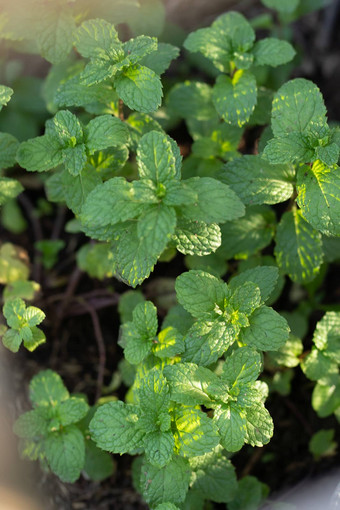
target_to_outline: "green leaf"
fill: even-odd
[[[32,337],[29,339],[24,339],[24,345],[30,352],[34,351],[37,347],[43,343],[45,343],[46,339],[45,335],[42,330],[41,330],[37,327],[32,327],[31,330]]]
[[[177,448],[179,448],[179,454],[185,457],[192,457],[204,455],[214,449],[219,444],[219,437],[217,428],[213,420],[200,410],[187,408],[181,408],[176,410],[175,415],[175,431],[174,435]]]
[[[311,134],[317,134],[325,128],[326,124],[326,110],[321,93],[317,86],[310,81],[301,78],[297,78],[286,83],[279,89],[275,95],[273,102],[272,115],[272,129],[275,137],[282,137],[290,133]]]
[[[101,150],[110,147],[115,147],[127,144],[129,140],[129,134],[127,126],[118,118],[108,115],[101,115],[91,120],[86,127],[85,131],[86,139],[86,146],[90,154],[98,150]]]
[[[222,72],[229,72],[229,62],[233,60],[237,60],[239,67],[242,62],[241,56],[252,47],[255,37],[255,33],[251,26],[241,13],[234,12],[230,12],[221,16],[215,20],[211,27],[197,30],[189,35],[184,43],[185,48],[193,52],[198,51],[211,60],[217,68]]]
[[[330,166],[331,166],[338,163],[340,151],[340,147],[335,143],[331,143],[325,146],[321,146],[317,147],[315,151],[317,159],[320,159],[325,165]]]
[[[148,55],[144,56],[140,63],[153,71],[159,75],[163,74],[168,68],[173,60],[179,56],[180,51],[177,47],[167,43],[158,43],[158,47],[156,51],[153,52]]]
[[[88,405],[84,399],[76,397],[72,397],[60,403],[58,407],[58,413],[61,425],[66,426],[78,422],[85,417],[89,409]]]
[[[162,96],[162,85],[159,76],[150,69],[146,67],[137,64],[121,72],[116,75],[115,82],[116,91],[125,104],[131,109],[146,113],[156,111],[161,104]]]
[[[273,434],[273,422],[271,417],[269,413],[265,407],[261,403],[257,403],[251,407],[246,409],[246,436],[245,441],[252,446],[262,446],[270,441]]]
[[[92,440],[85,440],[85,456],[84,471],[87,475],[92,481],[102,481],[110,476],[114,473],[115,469],[115,465],[113,460],[110,454],[96,447]]]
[[[166,193],[163,199],[163,203],[170,206],[181,206],[194,203],[198,198],[197,193],[182,181],[173,180],[167,184],[165,193]]]
[[[221,174],[221,180],[230,186],[230,187],[246,205],[263,204],[274,204],[286,201],[292,196],[294,189],[295,170],[293,166],[289,165],[278,164],[272,165],[259,156],[246,155],[241,158],[234,159],[225,165],[224,170]]]
[[[170,91],[167,97],[168,108],[184,119],[192,118],[198,121],[204,121],[217,118],[216,112],[212,100],[212,89],[207,83],[186,81],[185,82],[176,84]]]
[[[47,431],[47,422],[45,416],[37,409],[22,413],[14,423],[13,430],[14,433],[21,438],[34,438],[45,435]]]
[[[171,503],[165,502],[167,503],[162,503],[156,507],[155,506],[155,510],[181,510],[178,507]]]
[[[239,339],[244,344],[266,351],[268,350],[275,351],[282,347],[288,339],[290,329],[285,318],[271,308],[266,306],[262,306],[254,311],[252,315],[249,318],[250,325],[241,331]]]
[[[139,238],[137,232],[137,225],[132,222],[126,226],[118,241],[115,241],[112,246],[112,252],[115,261],[114,270],[115,274],[133,287],[135,287],[148,277],[161,253],[154,250],[148,250],[149,242],[147,246],[144,237]]]
[[[318,382],[315,387],[313,391],[312,398],[312,407],[317,413],[319,417],[326,417],[337,411],[340,406],[340,379],[339,374],[332,374],[325,380],[327,381]]]
[[[219,76],[213,89],[213,101],[218,114],[229,124],[243,126],[249,119],[255,107],[257,99],[257,93],[256,80],[253,74],[248,71],[238,70],[232,78],[224,75]]]
[[[208,223],[223,223],[240,217],[244,215],[245,209],[243,204],[234,191],[224,184],[215,179],[207,177],[194,177],[183,182],[196,193],[198,198],[195,204],[182,207],[182,212],[186,219],[201,221]]]
[[[298,193],[297,202],[305,219],[316,229],[329,236],[340,236],[340,224],[339,220],[340,208],[340,170],[338,166],[328,167],[320,161],[316,161],[311,168],[306,166],[299,168],[297,178],[297,189]]]
[[[234,277],[229,283],[229,287],[232,292],[236,287],[241,285],[246,282],[250,281],[256,284],[259,288],[261,292],[261,298],[264,303],[269,297],[274,289],[279,275],[277,267],[271,266],[257,266],[256,268],[247,270]]]
[[[193,491],[198,491],[200,495],[207,499],[211,500],[218,503],[228,502],[233,500],[237,486],[235,471],[233,466],[230,461],[226,457],[212,453],[198,459],[191,459],[195,462],[194,471],[192,475],[194,481],[191,486]],[[202,459],[202,462],[195,463]]]
[[[99,407],[90,423],[90,429],[91,437],[100,448],[110,452],[124,454],[122,453],[132,452],[141,445],[141,441],[144,433],[137,428],[138,415],[136,413],[136,407],[119,401],[113,401],[105,404]]]
[[[6,284],[11,283],[20,280],[27,280],[29,276],[29,269],[27,261],[27,256],[25,251],[21,249],[10,243],[5,243],[0,246],[0,284]]]
[[[176,244],[177,250],[184,254],[204,256],[216,251],[221,244],[221,232],[220,227],[216,224],[206,224],[204,221],[188,220],[179,217],[173,239]]]
[[[77,176],[72,175],[67,171],[63,171],[61,175],[61,183],[65,200],[67,205],[76,215],[80,214],[86,199],[92,190],[102,183],[102,181],[98,173],[94,172],[92,167],[86,166]]]
[[[15,137],[8,133],[0,133],[0,169],[4,169],[9,168],[15,165],[16,161],[15,157],[19,144],[18,140]]]
[[[180,304],[190,313],[195,317],[210,317],[215,310],[216,306],[222,306],[226,296],[227,288],[226,284],[221,280],[210,274],[202,271],[191,270],[191,271],[184,273],[177,277],[175,286],[177,298]]]
[[[152,338],[156,337],[158,327],[157,310],[155,306],[149,301],[144,301],[146,302],[139,303],[134,309],[132,313],[133,321],[137,330],[139,334]]]
[[[160,183],[165,184],[173,179],[177,177],[175,160],[170,139],[167,135],[156,131],[152,131],[142,136],[138,146],[137,153],[138,171],[141,179],[150,179],[157,184]]]
[[[318,349],[324,351],[325,355],[329,357],[335,361],[340,365],[339,345],[340,347],[340,312],[327,312],[322,319],[318,323],[313,336],[313,341]]]
[[[102,19],[91,19],[82,23],[82,24],[78,29],[75,35],[75,44],[78,51],[84,58],[98,57],[102,56],[104,51],[109,52],[112,46],[119,44],[118,34],[113,25]]]
[[[162,204],[153,206],[143,214],[140,217],[137,224],[137,234],[143,241],[145,245],[145,249],[150,252],[154,252],[158,254],[162,253],[175,230],[176,224],[176,213],[174,209]]]
[[[274,235],[275,221],[275,215],[269,207],[263,206],[251,206],[247,207],[245,216],[231,222],[227,222],[221,226],[222,238],[221,248],[217,252],[219,256],[228,260],[232,258],[241,259],[247,258],[269,245]]]
[[[285,64],[291,61],[294,57],[296,53],[292,46],[289,42],[275,38],[265,38],[255,43],[252,51],[254,55],[254,65],[268,65],[274,67]]]
[[[38,308],[33,306],[27,307],[24,313],[24,319],[26,320],[29,327],[37,326],[39,324],[45,319],[45,315],[43,311]]]
[[[35,296],[40,289],[40,285],[36,282],[30,281],[19,280],[14,282],[7,285],[4,289],[3,293],[3,297],[4,301],[7,301],[14,298],[20,298],[24,300],[29,300],[27,301],[33,300]]]
[[[254,349],[246,347],[242,347],[233,352],[224,363],[222,369],[221,379],[230,386],[241,385],[247,384],[255,381],[259,375],[262,369],[262,363],[260,354]]]
[[[263,151],[263,158],[267,159],[271,164],[276,165],[283,163],[301,163],[313,161],[315,160],[315,151],[311,144],[310,140],[304,135],[298,132],[287,133],[284,137],[272,138],[274,139],[269,140]]]
[[[333,455],[337,446],[337,443],[333,441],[335,431],[334,429],[324,430],[326,429],[321,429],[313,435],[309,443],[309,450],[313,455],[315,459],[319,459],[321,457],[326,456]]]
[[[144,35],[140,35],[137,37],[129,40],[123,44],[124,51],[132,65],[141,61],[145,57],[151,53],[156,52],[158,47],[157,39],[155,37],[151,37]]]
[[[209,393],[209,385],[215,384],[219,383],[217,376],[213,372],[208,369],[193,363],[184,363],[183,362],[173,365],[169,365],[164,368],[164,373],[170,385],[171,391],[171,399],[179,403],[186,405],[198,405],[203,404],[208,407],[211,400]]]
[[[72,425],[60,432],[51,434],[46,438],[44,442],[46,458],[50,468],[62,481],[72,483],[78,479],[83,468],[85,459],[85,444],[83,435],[79,429],[76,426]]]
[[[131,184],[126,181],[123,177],[115,177],[99,185],[90,192],[86,199],[81,212],[81,221],[86,225],[90,225],[91,228],[99,228],[110,224],[113,225],[126,220],[131,219],[139,215],[143,209],[143,204],[133,201],[133,189]]]
[[[14,179],[4,177],[0,177],[0,206],[4,204],[8,201],[12,199],[17,197],[23,190],[24,189],[20,182]]]
[[[184,345],[182,336],[174,327],[169,327],[164,329],[159,333],[155,342],[152,347],[152,351],[154,355],[162,359],[165,358],[169,358],[178,355],[184,351]]]
[[[81,173],[86,163],[87,159],[86,148],[84,144],[80,144],[74,147],[68,147],[62,151],[64,158],[64,163],[66,168],[72,176],[76,176]]]
[[[167,465],[170,461],[173,455],[175,443],[174,437],[172,432],[153,431],[146,434],[143,444],[145,450],[146,460],[154,466],[161,468]]]
[[[37,171],[39,172],[49,170],[56,167],[62,163],[64,158],[61,147],[58,140],[53,139],[51,135],[42,135],[44,136],[37,137],[21,143],[16,156],[18,162],[21,167],[29,171]]]
[[[30,394],[30,399],[34,407],[47,406],[55,406],[68,399],[69,397],[69,393],[59,375],[51,370],[40,371],[31,381],[29,386]]]
[[[161,370],[157,368],[153,368],[146,373],[142,379],[140,387],[138,387],[137,391],[140,407],[143,411],[145,413],[149,415],[153,415],[157,417],[157,422],[162,413],[168,414],[168,410],[170,402],[170,393],[168,384]],[[165,429],[168,430],[169,426]]]
[[[3,106],[8,104],[7,103],[9,102],[12,95],[14,91],[9,87],[2,85],[0,85],[0,111],[1,111]]]
[[[58,140],[63,148],[70,147],[75,147],[77,143],[81,143],[83,139],[83,130],[81,125],[77,117],[68,110],[60,110],[54,117],[51,123],[46,125],[46,131],[50,136],[57,135]]]
[[[228,452],[235,452],[241,449],[244,443],[246,434],[246,420],[243,412],[236,406],[232,406],[225,408],[215,409],[214,420],[218,427],[222,445]]]
[[[284,213],[277,228],[275,252],[276,259],[279,266],[283,271],[289,275],[292,280],[301,283],[306,283],[313,280],[319,272],[323,259],[323,255],[321,234],[305,221],[300,210],[294,210]]]
[[[65,60],[72,49],[74,33],[76,29],[76,25],[73,16],[69,13],[62,9],[54,9],[51,11],[45,11],[39,20],[39,30],[36,36],[36,41],[40,54],[47,60],[53,64],[57,64]]]
[[[188,490],[190,479],[190,469],[188,461],[176,455],[169,464],[160,469],[148,463],[144,463],[142,467],[140,481],[142,494],[146,502],[151,506],[155,506],[165,501],[170,503],[179,504],[183,502],[186,496]]]
[[[19,331],[14,330],[12,329],[8,329],[4,334],[2,337],[2,341],[4,346],[14,353],[18,351],[22,342],[22,337]]]
[[[233,343],[236,339],[240,329],[239,325],[224,321],[222,322],[215,321],[211,322],[198,321],[190,328],[184,339],[185,345],[185,351],[182,356],[182,360],[192,362],[204,366],[208,366],[217,361],[222,355]]]
[[[3,309],[3,314],[7,321],[8,325],[12,328],[19,330],[25,323],[24,316],[26,308],[25,304],[23,300],[19,298],[15,298],[15,299],[5,302]]]
[[[301,367],[306,376],[313,381],[317,381],[332,373],[337,373],[338,369],[337,364],[330,358],[321,351],[315,348],[313,348],[309,354],[303,359],[301,363]]]
[[[258,508],[268,493],[268,489],[266,485],[261,483],[256,477],[250,476],[246,476],[238,482],[238,486],[237,491],[235,497],[228,505],[228,510],[254,510]],[[281,1],[281,6],[283,3]]]

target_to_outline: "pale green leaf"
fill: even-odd
[[[142,494],[146,502],[151,506],[155,506],[165,501],[170,503],[179,504],[183,502],[186,496],[189,487],[190,477],[190,467],[188,461],[176,455],[169,464],[160,469],[148,463],[143,463],[140,482]]]
[[[63,9],[49,10],[42,11],[42,15],[39,19],[39,30],[36,35],[36,41],[40,54],[47,60],[53,64],[57,64],[66,60],[72,48],[74,35],[76,29],[76,25],[72,14]]]
[[[179,454],[185,457],[190,457],[200,456],[211,451],[218,445],[219,441],[218,431],[216,425],[213,420],[200,410],[196,409],[184,408],[184,407],[175,411],[175,432],[174,434],[176,445],[179,449]]]
[[[209,393],[209,385],[215,384],[219,383],[217,376],[213,372],[208,369],[193,363],[185,363],[182,362],[174,365],[169,365],[164,368],[164,373],[170,385],[171,391],[171,399],[179,403],[186,405],[198,405],[203,404],[208,407],[211,400]]]
[[[230,290],[234,290],[236,287],[241,285],[248,281],[255,283],[259,288],[261,292],[262,301],[264,302],[268,299],[275,287],[278,279],[279,274],[277,267],[271,266],[258,266],[257,268],[251,269],[246,270],[241,273],[233,278],[229,283]]]
[[[152,348],[152,351],[154,355],[160,358],[169,358],[177,355],[183,352],[184,348],[183,337],[174,327],[169,327],[162,330],[158,335]]]
[[[76,426],[72,425],[60,432],[51,434],[46,438],[44,442],[46,458],[50,468],[62,481],[72,483],[78,479],[83,468],[85,459],[85,444],[82,432],[76,427]]]
[[[131,184],[121,177],[115,177],[97,186],[90,192],[85,201],[81,214],[81,220],[85,225],[89,224],[92,228],[97,227],[103,227],[110,224],[113,225],[117,223],[131,219],[139,215],[143,209],[143,204],[133,201],[133,190]]]
[[[135,64],[141,61],[145,57],[151,53],[156,52],[158,47],[157,39],[155,37],[151,37],[144,35],[140,35],[137,37],[131,39],[124,43],[123,42],[123,47],[125,54],[128,58],[131,64]]]
[[[198,200],[193,204],[182,207],[182,213],[187,219],[209,223],[223,223],[240,217],[244,215],[245,209],[243,204],[234,191],[227,186],[216,179],[208,177],[194,177],[183,182],[197,194]]]
[[[164,184],[176,177],[177,173],[176,170],[175,159],[169,137],[166,135],[157,131],[151,131],[143,136],[138,144],[137,157],[139,175],[141,179],[150,179],[157,184],[158,183]]]
[[[223,365],[222,370],[221,379],[231,387],[247,384],[255,381],[259,375],[262,369],[262,363],[260,354],[254,349],[246,347],[241,347],[232,353],[226,360]]]
[[[62,148],[57,140],[52,138],[52,136],[45,135],[31,139],[21,143],[16,156],[18,162],[21,167],[29,171],[37,171],[39,172],[52,169],[56,167],[62,163],[64,158],[62,152]]]
[[[286,135],[293,132],[297,132],[303,134],[317,134],[326,126],[326,110],[321,93],[317,86],[309,80],[298,78],[286,83],[278,90],[274,97],[272,111],[272,128],[274,136],[278,137]]]
[[[102,19],[91,19],[82,23],[82,24],[78,29],[75,35],[75,45],[80,54],[85,58],[101,56],[103,50],[108,52],[112,46],[119,43],[118,34],[113,25]]]
[[[318,349],[324,351],[325,355],[329,357],[335,361],[340,364],[340,317],[340,312],[327,312],[322,319],[318,323],[314,333],[313,341]]]
[[[203,456],[203,462],[196,467],[193,476],[194,481],[191,486],[193,490],[208,499],[218,503],[228,502],[233,500],[237,486],[235,471],[233,466],[230,461],[226,457],[214,453]]]
[[[40,371],[31,381],[29,388],[30,399],[34,406],[55,406],[68,399],[69,397],[69,393],[59,375],[51,370]]]
[[[228,300],[228,305],[230,305],[235,312],[234,320],[237,321],[237,317],[239,312],[247,316],[251,314],[254,310],[260,306],[261,302],[261,292],[259,287],[253,282],[249,281],[244,283],[233,290],[231,296]]]
[[[305,219],[316,229],[329,236],[340,236],[340,223],[339,219],[340,211],[340,170],[338,166],[328,167],[320,161],[316,161],[312,167],[301,167],[298,171],[298,176],[297,189],[298,193],[297,202]]]
[[[303,217],[300,210],[295,210],[284,213],[277,228],[276,239],[275,254],[278,265],[283,271],[289,275],[292,280],[301,283],[306,283],[313,280],[319,272],[323,259],[323,255],[321,234],[310,225]]]
[[[256,80],[253,74],[248,71],[238,70],[232,78],[225,75],[220,75],[217,79],[216,83],[213,89],[213,101],[218,114],[229,124],[243,126],[249,119],[255,107],[257,99],[257,91]]]
[[[1,111],[3,106],[8,104],[7,103],[9,102],[12,95],[14,91],[9,87],[2,85],[0,85],[0,111]]]
[[[76,397],[72,397],[60,403],[58,407],[58,415],[62,426],[66,426],[78,422],[85,417],[89,409],[88,405],[84,399]]]
[[[23,438],[34,438],[45,435],[47,431],[47,424],[46,419],[43,413],[39,412],[39,409],[35,409],[21,414],[15,422],[13,427],[13,431],[18,437]]]
[[[142,239],[146,250],[150,252],[160,253],[163,252],[176,228],[176,213],[174,209],[162,204],[152,206],[143,214],[139,217],[137,225],[137,234],[140,239]]]
[[[280,164],[273,165],[258,156],[246,155],[241,158],[234,159],[225,165],[224,170],[221,174],[221,179],[233,189],[244,203],[248,205],[261,204],[274,204],[285,201],[291,197],[294,187],[295,170],[293,166]]]
[[[114,269],[115,275],[133,287],[135,287],[148,277],[161,253],[157,252],[153,249],[150,251],[145,243],[145,237],[138,238],[136,223],[130,222],[121,233],[119,240],[114,242],[112,246],[112,251],[115,262]]]
[[[288,41],[282,40],[275,38],[265,38],[257,42],[256,42],[252,50],[254,57],[254,65],[267,65],[275,67],[285,64],[291,61],[294,57],[296,53],[292,46]]]
[[[143,437],[144,433],[137,428],[138,417],[136,413],[136,407],[119,401],[115,401],[104,404],[98,408],[90,423],[90,429],[91,437],[100,448],[107,451],[123,454],[129,452],[133,452],[136,448],[141,446],[141,441]]]
[[[161,468],[167,465],[170,461],[173,455],[174,451],[175,441],[172,432],[153,431],[146,434],[146,435],[143,441],[143,445],[145,452],[146,460],[156,467]]]
[[[332,373],[338,373],[338,368],[336,363],[330,358],[321,351],[317,349],[313,348],[309,354],[303,359],[301,363],[301,367],[306,376],[313,381],[317,381]]]
[[[87,159],[86,146],[82,143],[73,147],[68,147],[62,150],[62,153],[64,157],[64,163],[65,167],[72,176],[78,176],[82,171],[86,163]]]
[[[179,217],[173,239],[176,244],[177,250],[184,254],[204,256],[216,251],[221,244],[221,232],[220,227],[216,224],[206,224],[205,222],[193,220],[187,220]]]
[[[274,138],[268,141],[263,151],[263,158],[267,159],[271,164],[276,165],[283,163],[300,163],[311,162],[316,159],[314,147],[312,146],[310,141],[307,136],[298,132],[293,132],[285,135],[285,136]]]
[[[190,313],[195,317],[202,318],[204,315],[210,317],[218,306],[222,307],[226,296],[227,288],[226,284],[221,280],[210,274],[202,271],[191,270],[191,271],[184,273],[177,277],[175,286],[177,298],[180,304]]]
[[[69,171],[63,171],[61,175],[61,182],[66,204],[76,215],[80,214],[83,206],[87,197],[90,193],[93,190],[102,183],[101,179],[98,173],[94,172],[92,167],[86,165],[85,168],[76,176],[71,175]]]
[[[229,406],[231,407],[216,409],[214,416],[214,420],[218,427],[222,445],[228,452],[235,452],[241,449],[244,443],[246,434],[246,422],[244,414],[237,406]]]
[[[108,115],[102,115],[96,117],[89,122],[85,129],[86,141],[86,147],[90,153],[110,147],[115,147],[127,144],[129,140],[129,135],[127,126],[118,118]]]
[[[156,111],[161,104],[162,96],[162,85],[159,77],[149,68],[137,64],[121,72],[116,75],[115,82],[116,91],[125,104],[131,109],[146,113]]]
[[[198,121],[204,121],[217,118],[216,112],[212,100],[212,89],[207,83],[186,81],[185,82],[176,84],[170,91],[167,97],[167,102],[168,108],[176,113],[177,115],[186,119],[191,118],[195,119]]]
[[[286,320],[279,314],[271,308],[266,306],[262,306],[254,311],[252,315],[249,318],[250,325],[242,330],[240,334],[240,341],[245,344],[265,351],[269,350],[272,351],[278,350],[288,339],[290,329]]]
[[[246,436],[245,441],[252,446],[263,446],[269,442],[273,434],[273,422],[271,417],[269,413],[265,407],[261,403],[257,403],[252,407],[246,409]]]
[[[143,58],[140,63],[145,66],[152,70],[159,75],[163,74],[168,68],[173,60],[179,56],[180,51],[177,47],[170,44],[161,42],[162,43],[158,43],[158,47],[157,50],[144,57]]]
[[[8,201],[12,199],[17,197],[23,190],[24,189],[20,183],[20,182],[14,179],[9,178],[5,177],[0,177],[0,206],[4,204]]]
[[[312,398],[312,407],[317,413],[319,417],[326,417],[330,415],[339,409],[340,405],[340,379],[339,374],[332,374],[326,381],[318,382],[315,387],[313,391]]]
[[[233,221],[227,222],[221,226],[222,238],[221,246],[217,253],[222,257],[228,260],[232,258],[241,259],[248,257],[256,253],[269,245],[274,235],[276,218],[274,213],[269,207],[263,206],[251,206],[246,208],[246,213],[243,217]]]
[[[18,148],[19,144],[18,140],[12,135],[8,133],[0,133],[0,169],[5,169],[14,166],[16,162],[15,156]]]
[[[2,341],[4,346],[11,351],[15,353],[18,352],[19,349],[22,341],[22,337],[19,331],[13,329],[9,329],[3,334],[2,339]]]
[[[36,307],[32,306],[31,306],[27,308],[26,309],[23,316],[24,316],[25,321],[26,320],[29,327],[37,326],[39,324],[45,319],[45,315],[43,311]]]

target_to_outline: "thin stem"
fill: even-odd
[[[122,99],[119,99],[118,102],[118,108],[119,116],[120,120],[124,121],[125,120],[124,113],[124,104]]]

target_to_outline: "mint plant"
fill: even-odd
[[[8,327],[2,338],[2,341],[5,346],[13,352],[17,352],[22,342],[29,351],[33,351],[42,343],[46,341],[45,335],[41,329],[37,327],[44,319],[45,315],[39,308],[32,306],[26,307],[25,302],[20,298],[16,298],[7,300],[3,308],[3,314],[6,319]]]
[[[86,417],[89,412],[89,407],[84,397],[71,396],[62,381],[59,375],[51,370],[45,370],[36,375],[30,382],[29,394],[33,409],[21,415],[14,424],[14,431],[21,439],[21,452],[24,458],[28,458],[32,460],[39,460],[43,467],[49,468],[65,482],[75,482],[84,468],[89,474],[93,473],[92,465],[99,461],[103,467],[99,476],[97,471],[97,479],[104,478],[112,473],[112,463],[106,454],[99,451],[87,437]]]
[[[269,442],[274,433],[275,408],[285,402],[310,436],[310,451],[316,457],[335,449],[335,427],[317,435],[318,418],[339,419],[339,312],[329,296],[327,270],[340,259],[339,180],[340,135],[338,125],[329,122],[321,90],[310,80],[291,77],[296,55],[289,23],[321,2],[262,0],[271,11],[250,21],[238,12],[225,12],[210,25],[187,34],[164,28],[165,9],[161,0],[65,1],[22,0],[2,6],[2,36],[12,55],[19,50],[43,56],[51,64],[44,78],[24,77],[21,56],[1,61],[0,111],[0,226],[18,238],[18,246],[5,241],[0,247],[0,278],[3,316],[0,332],[4,346],[16,353],[22,344],[31,352],[46,339],[39,327],[47,313],[50,322],[43,325],[50,346],[62,331],[64,317],[72,317],[71,328],[77,328],[77,317],[89,313],[98,350],[97,386],[92,408],[84,395],[70,395],[58,374],[47,369],[34,376],[29,386],[32,409],[19,417],[14,426],[24,457],[35,460],[66,482],[76,482],[81,475],[99,482],[114,473],[113,454],[132,455],[132,483],[152,510],[202,510],[213,502],[224,503],[229,510],[259,507],[267,496],[270,488],[250,474],[237,480],[232,458],[244,447],[245,469],[238,463],[238,472],[250,473],[254,466],[250,447],[269,446],[262,462],[272,462]],[[117,305],[120,319],[118,344],[123,354],[107,387],[106,344],[118,324],[110,324],[102,332],[102,309]],[[312,415],[306,418],[294,407],[293,396],[301,388],[312,391]],[[316,327],[309,351],[310,332],[321,311],[326,313]],[[168,66],[179,57],[182,40],[185,51],[167,75]],[[93,390],[84,376],[84,390]],[[32,281],[27,252],[32,256]]]

